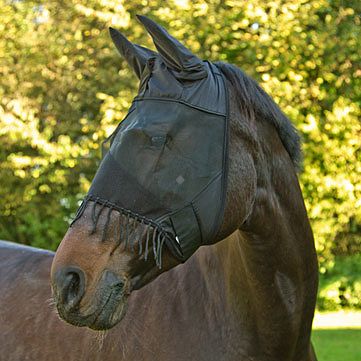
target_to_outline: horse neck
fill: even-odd
[[[255,201],[252,212],[244,224],[240,227],[239,248],[239,255],[241,259],[241,271],[248,280],[247,287],[259,337],[264,340],[271,338],[273,342],[273,347],[284,344],[284,340],[292,338],[294,342],[294,349],[301,351],[307,349],[306,345],[309,340],[317,290],[317,261],[312,232],[294,167],[273,126],[265,122],[260,122],[257,126],[258,138],[263,140],[260,146],[259,156],[255,156],[255,164],[257,175],[257,187]]]
[[[314,273],[316,268],[316,256],[313,236],[296,173],[294,167],[275,130],[270,124],[262,123],[258,127],[258,136],[262,139],[260,156],[256,158],[255,163],[257,175],[257,188],[252,213],[240,228],[242,234],[241,249],[247,265],[256,267],[257,274],[262,275],[262,270],[267,270],[267,278],[279,273],[288,274],[291,279],[304,278]]]

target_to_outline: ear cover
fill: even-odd
[[[129,65],[134,71],[139,79],[140,79],[148,59],[157,56],[157,53],[144,47],[132,43],[122,34],[117,30],[110,27],[109,32],[113,42],[115,45],[118,51],[125,59]]]
[[[147,17],[138,14],[137,17],[144,26],[153,39],[155,45],[165,64],[171,69],[175,71],[174,76],[179,79],[186,80],[198,80],[207,77],[207,72],[204,67],[202,60],[195,55],[176,39],[171,36],[165,29]]]

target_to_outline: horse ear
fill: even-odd
[[[176,77],[185,80],[194,80],[203,78],[207,76],[207,72],[201,60],[190,51],[186,47],[173,37],[162,27],[147,17],[138,14],[137,17],[144,26],[153,39],[155,45],[158,51],[166,65],[177,72]]]
[[[129,65],[134,71],[139,79],[140,79],[147,62],[149,58],[157,56],[157,53],[153,51],[143,47],[136,44],[131,43],[126,37],[117,30],[110,27],[109,32],[113,42],[115,45],[118,51],[125,59]]]

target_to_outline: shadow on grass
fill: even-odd
[[[312,339],[318,360],[319,361],[357,361],[361,360],[361,328],[359,329],[321,329],[313,330],[312,335]]]

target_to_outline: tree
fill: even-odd
[[[111,24],[135,42],[153,48],[150,39],[134,17],[136,13],[146,14],[162,24],[201,57],[234,63],[259,81],[301,131],[304,142],[304,166],[300,179],[314,232],[322,271],[331,266],[335,255],[360,251],[361,187],[359,180],[361,168],[360,143],[360,104],[361,100],[359,40],[361,36],[360,15],[361,6],[359,0],[276,0],[264,2],[253,0],[222,0],[201,1],[175,0],[165,3],[158,0],[145,0],[140,3],[105,0],[50,2],[44,5],[37,1],[1,1],[0,48],[1,95],[0,100],[1,179],[0,232],[2,238],[54,249],[67,228],[67,223],[88,188],[100,158],[100,144],[124,116],[136,92],[137,80],[112,48],[106,29]]]

